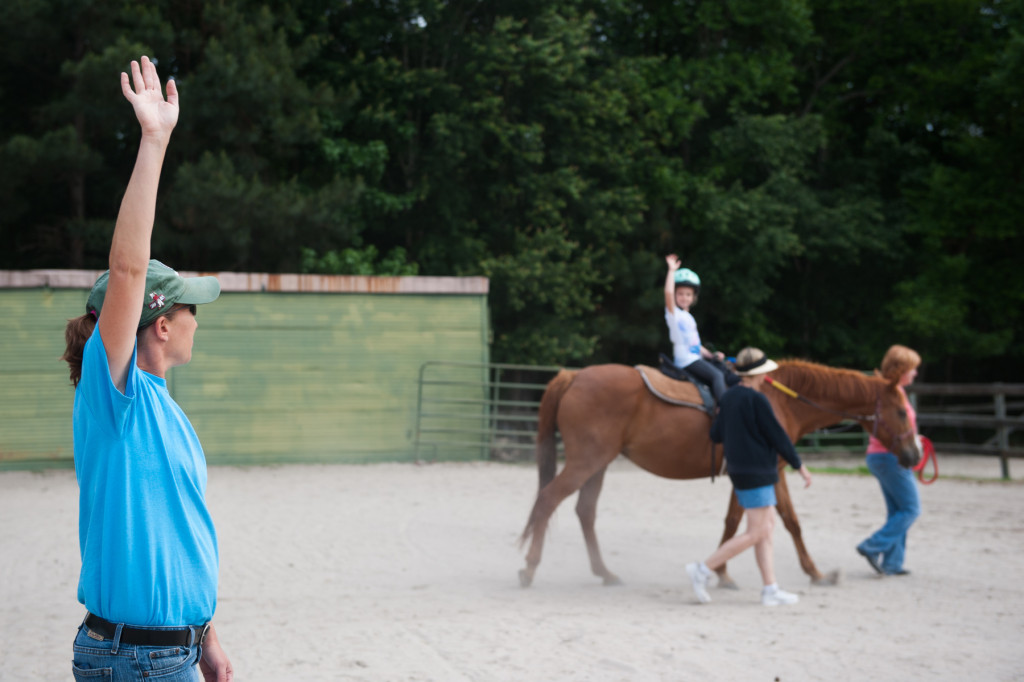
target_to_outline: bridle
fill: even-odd
[[[873,415],[860,415],[824,406],[798,393],[775,379],[765,376],[765,382],[785,394],[819,410],[830,413],[860,422],[872,422],[872,436],[880,441],[884,442],[879,433],[880,428],[885,430],[891,438],[889,445],[891,452],[897,452],[894,448],[899,442],[908,436],[913,435],[913,429],[909,428],[905,431],[897,435],[895,431],[887,425],[882,414],[882,408],[881,391],[876,395],[875,410]]]
[[[889,444],[890,452],[896,452],[895,446],[909,436],[913,436],[914,432],[913,428],[909,428],[905,431],[897,435],[885,422],[881,412],[881,398],[880,394],[876,398],[876,407],[875,414],[872,418],[874,423],[873,426],[872,435],[881,442],[885,443],[879,433],[879,427],[884,428],[892,438]]]

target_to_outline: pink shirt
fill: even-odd
[[[917,434],[916,416],[916,412],[907,397],[903,387],[898,385],[898,389],[902,395],[904,400],[904,404],[908,414],[907,416],[909,424],[913,433]],[[866,454],[886,453],[890,452],[889,446],[885,445],[873,435],[870,435]]]

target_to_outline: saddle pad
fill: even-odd
[[[695,408],[707,411],[702,398],[696,386],[690,382],[675,380],[665,375],[658,369],[650,366],[636,365],[635,367],[641,374],[652,393],[661,399],[676,402],[684,403]]]

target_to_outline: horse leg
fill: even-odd
[[[743,516],[744,512],[738,501],[734,491],[731,491],[730,498],[723,535],[720,542],[720,546],[733,537],[736,533]],[[715,570],[718,576],[718,588],[738,589],[738,584],[727,574],[727,564],[723,563],[722,566]]]
[[[568,461],[562,471],[547,485],[539,492],[522,538],[531,537],[531,543],[526,558],[526,567],[519,572],[520,585],[528,588],[532,583],[535,572],[541,558],[545,534],[551,514],[564,499],[581,488],[588,479],[595,474],[598,467],[602,470],[607,466],[606,460],[579,465],[573,461]]]
[[[779,481],[776,485],[777,509],[785,527],[791,535],[796,548],[801,567],[806,574],[810,576],[812,584],[821,585],[836,585],[840,579],[840,573],[838,569],[831,572],[826,576],[820,573],[810,556],[803,542],[801,528],[794,508],[785,477],[780,470]]]
[[[605,585],[618,585],[622,584],[620,579],[608,570],[603,561],[596,536],[595,528],[597,501],[603,486],[603,481],[607,468],[605,467],[590,477],[580,490],[576,507],[576,513],[579,518],[586,544],[592,571],[597,576],[602,578]]]

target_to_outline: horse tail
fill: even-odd
[[[542,397],[538,414],[538,426],[535,451],[539,478],[538,493],[554,479],[557,467],[557,449],[555,436],[557,429],[557,412],[562,398],[574,380],[578,370],[561,369],[548,384]],[[535,519],[536,503],[519,542],[521,547],[532,535]]]
[[[548,384],[541,401],[538,416],[538,429],[536,439],[536,458],[539,476],[539,489],[543,489],[555,476],[557,465],[557,449],[555,436],[557,429],[557,411],[563,396],[575,378],[576,370],[561,369]]]

